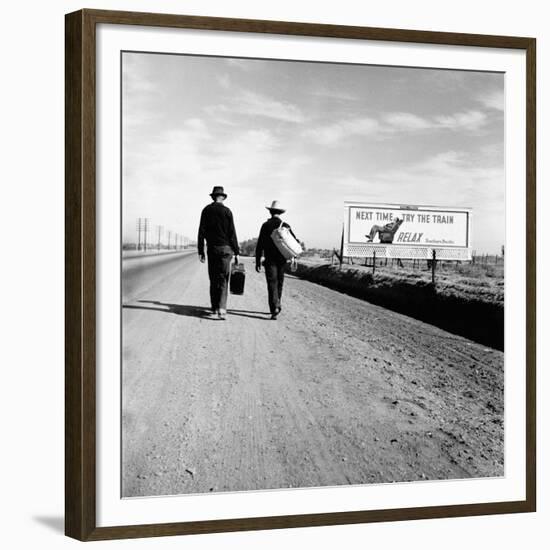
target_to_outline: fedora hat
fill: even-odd
[[[266,206],[266,207],[269,211],[273,211],[282,213],[286,212],[286,209],[281,206],[280,201],[276,200],[274,200],[271,205],[272,206]]]
[[[226,199],[227,195],[224,191],[224,188],[221,186],[214,186],[212,191],[210,195],[213,198],[220,195],[225,197]]]

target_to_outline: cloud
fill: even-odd
[[[390,128],[403,131],[411,130],[409,131],[430,129],[434,127],[433,122],[429,121],[429,120],[413,114],[404,112],[396,112],[394,113],[390,113],[384,116],[383,120]]]
[[[125,99],[130,99],[151,94],[157,94],[161,91],[158,83],[151,77],[150,72],[149,60],[147,56],[141,56],[127,52],[123,54],[122,73],[123,90],[125,95]]]
[[[375,134],[379,129],[379,123],[371,118],[365,117],[359,119],[343,121],[328,125],[315,127],[304,131],[304,137],[323,145],[332,145],[337,143],[349,136],[369,136]]]
[[[487,108],[500,111],[504,111],[504,93],[502,89],[498,90],[495,90],[486,94],[478,96],[477,101],[484,105]]]
[[[227,90],[229,89],[231,85],[231,81],[228,75],[224,74],[222,75],[217,75],[217,80],[220,85],[223,89]]]
[[[289,102],[279,101],[264,95],[249,91],[242,90],[234,94],[230,104],[222,104],[206,107],[205,111],[212,116],[226,116],[230,114],[235,114],[267,118],[279,121],[291,123],[301,123],[305,121],[305,117],[301,110],[295,105]]]
[[[400,169],[393,169],[377,175],[369,185],[385,190],[386,195],[392,195],[391,200],[397,202],[408,202],[412,204],[435,204],[481,207],[491,204],[504,205],[504,171],[501,165],[488,166],[486,160],[474,155],[451,150],[440,153]]]
[[[203,120],[199,118],[192,118],[185,121],[182,126],[184,131],[192,132],[197,136],[204,137],[209,137],[210,135],[207,126]]]
[[[356,95],[344,90],[339,90],[323,88],[311,90],[310,94],[315,97],[319,97],[323,98],[332,99],[339,101],[356,101],[364,99],[367,94],[366,94],[364,90],[361,91],[361,96]]]
[[[494,83],[482,86],[471,84],[445,101],[430,88],[414,89],[409,78],[401,87],[379,86],[377,79],[365,80],[369,101],[363,93],[363,87],[343,87],[337,78],[320,78],[316,88],[309,78],[292,78],[297,72],[289,72],[283,80],[256,60],[218,60],[214,63],[191,67],[197,72],[195,80],[174,70],[173,62],[159,68],[158,57],[125,73],[124,123],[124,232],[133,238],[136,217],[145,216],[171,230],[194,236],[199,215],[213,185],[224,185],[229,195],[228,204],[234,212],[240,239],[255,235],[266,212],[264,206],[274,199],[284,200],[300,237],[327,246],[340,237],[341,203],[345,198],[383,202],[428,203],[474,206],[476,239],[486,234],[496,243],[502,240],[498,230],[503,219],[504,187],[502,141],[498,93],[487,93],[498,88]],[[482,219],[489,210],[493,212],[487,220]]]
[[[388,132],[401,132],[431,130],[451,130],[458,131],[462,130],[472,132],[480,130],[487,122],[487,115],[479,111],[471,110],[456,113],[449,115],[441,115],[430,117],[423,117],[410,113],[403,112],[391,113],[384,116],[383,121],[387,124],[381,130]]]
[[[433,131],[448,131],[479,132],[488,121],[487,115],[479,111],[470,110],[449,115],[444,115],[429,117],[422,117],[408,112],[395,112],[384,114],[378,119],[366,117],[358,119],[350,119],[326,125],[310,128],[304,131],[304,136],[313,140],[322,145],[333,145],[348,137],[357,136],[374,136],[381,139],[393,134]]]
[[[151,104],[159,99],[162,93],[161,87],[150,76],[147,70],[146,62],[138,56],[124,54],[122,66],[122,90],[123,96],[122,100],[123,116],[123,120],[125,131],[131,132],[145,126],[153,124],[161,116],[159,112],[151,109]]]
[[[376,200],[391,202],[418,204],[433,204],[445,206],[473,207],[473,226],[472,242],[474,249],[492,251],[505,240],[505,177],[503,164],[488,164],[485,156],[481,154],[468,154],[455,151],[448,151],[433,156],[406,168],[386,172],[368,184],[377,191]]]
[[[386,170],[364,177],[359,177],[355,174],[349,174],[335,179],[335,185],[350,198],[362,198],[387,202],[418,204],[436,204],[454,206],[486,207],[490,204],[504,206],[504,170],[500,163],[488,165],[486,155],[449,150],[425,158],[417,162]]]
[[[467,153],[450,150],[426,158],[406,166],[388,170],[363,178],[355,176],[347,176],[331,181],[332,186],[342,192],[348,200],[359,200],[386,203],[447,206],[452,207],[472,207],[473,223],[472,243],[474,249],[494,252],[505,240],[505,181],[504,168],[500,163],[491,164],[485,155],[480,153]]]
[[[439,116],[435,118],[436,127],[452,130],[464,130],[472,132],[480,130],[487,122],[487,115],[479,111],[466,111],[447,116]]]
[[[123,146],[124,158],[123,192],[125,197],[124,202],[125,238],[132,238],[135,218],[141,216],[148,216],[156,223],[189,236],[194,234],[201,209],[208,201],[208,194],[214,185],[224,185],[234,197],[240,197],[238,205],[246,205],[255,198],[254,188],[275,173],[280,177],[285,172],[276,169],[281,157],[279,151],[280,143],[272,133],[266,129],[224,130],[222,138],[219,129],[201,118],[188,118],[175,129],[165,130],[157,134],[150,134],[146,140],[125,133]]]
[[[240,69],[244,71],[248,71],[253,70],[254,66],[253,62],[257,60],[253,59],[242,58],[244,59],[236,58],[226,58],[225,61],[228,66]]]
[[[261,116],[283,121],[299,123],[306,119],[298,107],[288,102],[281,102],[254,92],[246,91],[240,94],[237,100],[238,105],[237,108],[241,113],[256,116]]]
[[[274,135],[266,129],[229,130],[221,140],[219,129],[211,129],[208,123],[199,118],[192,118],[184,121],[178,129],[165,130],[158,135],[151,135],[148,140],[136,139],[131,135],[126,136],[124,144],[124,176],[125,186],[131,187],[134,194],[142,198],[154,192],[153,201],[162,196],[168,197],[186,185],[191,195],[197,189],[203,190],[220,182],[231,182],[232,186],[251,183],[272,165],[280,144]]]

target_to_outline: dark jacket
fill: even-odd
[[[283,264],[287,261],[277,248],[274,243],[271,237],[271,233],[281,225],[281,218],[273,217],[262,224],[256,248],[256,264],[258,267],[261,263],[261,257],[264,256],[266,262],[278,264]],[[293,236],[298,240],[287,223],[283,221],[283,227],[288,228]]]
[[[198,255],[204,255],[204,241],[206,240],[208,248],[215,246],[229,246],[233,251],[235,255],[239,255],[239,248],[232,213],[226,206],[218,202],[212,202],[203,209],[200,220],[198,235]]]

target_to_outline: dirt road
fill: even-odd
[[[123,496],[134,496],[373,483],[430,479],[452,479],[503,475],[503,354],[410,318],[288,275],[285,283],[283,310],[277,322],[269,319],[264,274],[255,274],[251,260],[246,260],[247,276],[245,296],[230,296],[227,321],[207,319],[208,293],[206,268],[194,254],[163,259],[162,263],[141,267],[137,263],[126,273],[123,294]]]

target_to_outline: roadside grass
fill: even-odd
[[[452,295],[468,301],[487,301],[493,303],[504,303],[504,274],[503,265],[487,265],[467,263],[447,262],[438,262],[436,270],[436,289],[437,293]],[[404,263],[404,267],[399,267],[397,263],[384,265],[384,260],[377,262],[375,273],[372,273],[372,266],[364,266],[364,259],[355,259],[354,264],[342,264],[341,272],[356,272],[357,283],[372,285],[390,285],[402,282],[414,286],[424,287],[427,283],[431,285],[431,269],[426,267],[426,261],[422,262],[421,266],[413,267],[408,263]],[[330,260],[319,258],[312,259],[306,258],[300,260],[300,264],[312,268],[322,266],[330,266]],[[340,267],[334,264],[333,268],[340,271]]]
[[[414,268],[406,264],[402,268],[395,265],[377,265],[374,275],[371,267],[359,264],[332,265],[321,259],[303,258],[298,264],[297,276],[418,319],[498,349],[504,349],[504,282],[502,266],[463,264],[443,262],[437,266],[435,286],[431,281],[431,270],[423,266]]]

